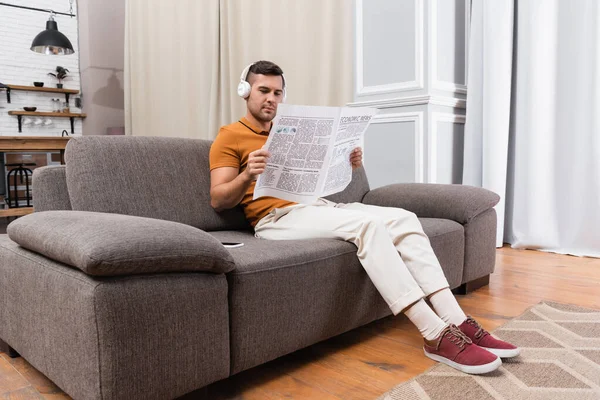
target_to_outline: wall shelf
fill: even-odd
[[[5,84],[6,88],[7,102],[11,104],[11,99],[10,95],[12,90],[29,91],[39,92],[54,93],[60,93],[65,94],[66,102],[69,103],[69,98],[70,94],[78,94],[80,90],[71,89],[44,87],[29,86],[17,85]]]
[[[41,112],[19,111],[9,111],[8,114],[17,116],[18,120],[18,131],[22,133],[22,117],[25,116],[50,117],[70,118],[71,126],[71,133],[75,133],[74,130],[74,118],[86,118],[87,115],[84,113],[71,113],[49,112]]]

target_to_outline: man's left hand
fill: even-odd
[[[362,166],[362,150],[360,147],[356,147],[350,154],[350,160],[352,167],[353,170]]]

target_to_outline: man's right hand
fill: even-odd
[[[224,167],[216,168],[211,171],[211,189],[210,191],[212,207],[218,212],[235,207],[241,202],[248,189],[254,180],[266,169],[267,163],[270,153],[265,149],[261,149],[251,152],[248,157],[248,161],[246,167],[242,173],[235,167]]]
[[[265,149],[260,149],[250,153],[248,159],[247,167],[244,171],[248,178],[252,180],[256,180],[259,175],[263,173],[266,167],[269,156],[270,158],[270,153]]]

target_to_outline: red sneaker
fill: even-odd
[[[443,363],[460,371],[470,374],[484,374],[495,370],[501,366],[502,362],[500,358],[476,345],[462,332],[455,325],[451,324],[444,330],[436,340],[430,342],[425,339],[424,351],[426,356],[436,361]]]
[[[484,329],[471,317],[467,317],[467,319],[460,325],[458,327],[464,334],[472,340],[472,342],[501,358],[509,358],[517,356],[520,354],[520,349],[517,347],[507,342],[495,338]]]

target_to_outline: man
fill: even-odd
[[[321,198],[309,206],[271,197],[252,198],[256,180],[266,167],[270,152],[262,148],[266,142],[278,105],[285,98],[285,82],[282,70],[272,62],[259,61],[246,68],[242,73],[238,94],[247,100],[247,113],[244,119],[221,128],[210,152],[211,186],[211,204],[217,212],[240,205],[258,237],[275,240],[319,238],[332,238],[353,242],[358,248],[357,255],[366,272],[395,315],[402,312],[415,324],[423,336],[425,355],[467,373],[480,374],[496,370],[501,364],[500,357],[513,357],[519,354],[519,348],[494,338],[473,319],[465,315],[451,292],[447,281],[415,214],[402,209],[358,204],[337,204]],[[358,148],[351,153],[350,161],[354,170],[362,165],[362,150]],[[433,309],[425,302],[426,298],[431,302]],[[320,228],[315,228],[315,220]]]

